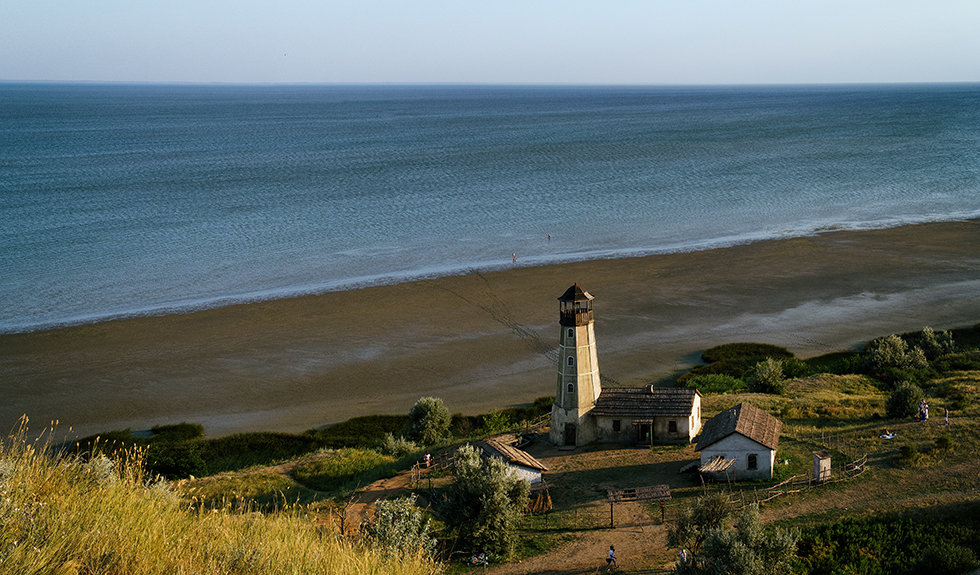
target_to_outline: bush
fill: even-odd
[[[461,541],[470,551],[505,556],[510,555],[517,543],[517,529],[523,510],[527,507],[530,483],[511,474],[508,465],[496,458],[483,459],[478,450],[467,444],[458,450],[452,468],[456,480],[447,490],[445,517],[450,528],[458,532]]]
[[[958,371],[980,371],[980,350],[976,351],[971,351],[948,355],[941,358],[933,364],[936,369],[941,372]]]
[[[900,336],[894,334],[874,339],[867,346],[865,355],[869,369],[874,373],[880,373],[889,368],[895,368],[903,370],[916,370],[928,367],[928,362],[922,349],[918,347],[909,348],[908,344]]]
[[[955,444],[953,440],[948,434],[944,434],[936,438],[935,443],[935,448],[940,451],[946,452],[953,451]]]
[[[190,476],[203,476],[208,474],[208,466],[203,458],[197,445],[184,443],[176,444],[159,443],[150,445],[147,451],[147,471],[152,475],[159,475],[169,479],[175,479],[186,478]]]
[[[200,424],[183,422],[178,424],[160,425],[151,428],[152,434],[151,441],[157,441],[176,442],[202,438],[204,437],[204,427]]]
[[[397,458],[419,450],[419,446],[415,443],[400,436],[396,437],[392,434],[388,432],[378,446],[379,451],[383,454],[392,456]]]
[[[889,418],[905,418],[914,416],[919,410],[920,403],[924,396],[923,390],[911,382],[903,382],[897,386],[886,401],[886,413]]]
[[[903,444],[899,450],[899,465],[906,466],[914,465],[918,461],[920,454],[916,446],[909,444]]]
[[[786,382],[783,370],[783,361],[771,358],[767,358],[755,365],[749,380],[749,387],[751,391],[758,393],[781,394],[785,392],[786,386]]]
[[[795,554],[796,544],[799,538],[799,532],[776,528],[766,531],[760,523],[758,505],[752,504],[745,508],[733,530],[727,532],[720,530],[713,531],[706,541],[699,559],[712,568],[709,572],[719,575],[765,575],[771,573],[788,573]],[[678,565],[676,571],[680,573],[688,572],[687,566]]]
[[[511,419],[506,413],[496,410],[483,416],[482,428],[484,433],[491,435],[496,435],[506,432],[511,429],[512,425]]]
[[[826,373],[842,375],[860,373],[861,371],[862,358],[861,354],[852,352],[835,352],[804,360],[811,373]]]
[[[308,435],[266,432],[236,434],[219,438],[203,440],[195,443],[199,446],[200,454],[211,473],[236,470],[255,465],[266,465],[309,453],[323,446],[316,438]]]
[[[784,359],[790,358],[794,355],[784,348],[769,344],[755,343],[734,343],[717,346],[706,350],[702,353],[702,360],[708,363],[723,361],[752,365],[767,358]]]
[[[925,355],[928,360],[933,360],[955,351],[955,345],[952,334],[948,331],[937,333],[930,327],[924,327],[918,337],[917,346],[922,349]]]
[[[386,434],[401,435],[406,425],[407,415],[373,415],[357,417],[308,433],[317,439],[322,447],[337,448],[350,447],[364,448],[373,446],[384,439]]]
[[[684,380],[683,386],[692,389],[696,389],[704,393],[732,393],[742,391],[748,387],[747,383],[741,379],[722,374],[705,374],[701,375],[695,375]]]
[[[422,511],[416,505],[416,496],[413,494],[407,497],[378,502],[373,517],[362,525],[362,533],[372,546],[380,551],[382,555],[389,558],[400,557],[424,557],[431,556],[435,550],[436,540],[430,536],[430,527],[429,520],[424,518]]]
[[[430,397],[422,397],[415,404],[409,413],[404,434],[407,438],[425,445],[431,445],[448,438],[451,419],[451,415],[441,399]]]

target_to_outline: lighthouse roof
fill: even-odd
[[[557,299],[560,301],[586,301],[593,300],[594,296],[583,290],[576,282],[566,290],[562,296]]]

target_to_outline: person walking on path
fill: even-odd
[[[618,567],[615,555],[614,545],[610,545],[607,555],[606,561],[608,566],[613,567]]]

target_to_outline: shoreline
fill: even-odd
[[[0,385],[6,399],[0,407],[0,426],[12,427],[23,412],[38,426],[56,418],[76,435],[186,421],[202,423],[210,437],[255,430],[298,431],[371,413],[405,413],[421,395],[441,396],[452,412],[477,413],[553,394],[557,328],[557,297],[575,281],[596,296],[596,329],[600,368],[605,380],[635,386],[663,379],[698,362],[701,349],[732,341],[757,341],[785,346],[801,358],[853,347],[871,338],[930,325],[940,330],[980,322],[980,220],[930,223],[865,231],[832,231],[705,250],[524,267],[225,306],[176,315],[134,317],[48,330],[0,335]]]
[[[535,254],[518,258],[519,263],[487,262],[467,266],[424,269],[408,272],[359,277],[318,285],[266,289],[225,296],[190,298],[181,302],[133,307],[126,311],[89,312],[58,321],[50,321],[31,324],[18,324],[0,325],[0,336],[45,332],[133,319],[184,315],[230,307],[325,295],[330,293],[358,291],[369,288],[421,282],[468,275],[475,273],[489,274],[531,267],[544,267],[613,260],[630,260],[656,256],[683,255],[775,241],[811,238],[830,233],[878,231],[934,224],[951,224],[975,221],[978,217],[963,219],[949,219],[895,220],[888,222],[825,225],[754,236],[721,237],[699,241],[676,244],[660,248],[643,248],[580,252],[564,254]]]

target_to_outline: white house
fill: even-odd
[[[771,415],[747,403],[742,403],[720,413],[706,422],[701,433],[697,438],[695,451],[700,451],[700,470],[702,474],[721,479],[771,479],[782,423]]]
[[[549,469],[529,454],[497,438],[490,438],[480,443],[479,446],[485,456],[499,459],[503,461],[509,466],[512,475],[528,480],[532,484],[542,482],[542,472]]]

